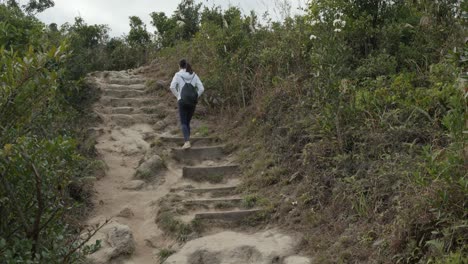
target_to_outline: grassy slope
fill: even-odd
[[[396,70],[391,61],[396,58],[384,54],[362,61],[362,67],[340,80],[330,81],[330,76],[313,77],[308,56],[301,57],[304,51],[304,33],[295,26],[285,26],[273,32],[259,32],[237,50],[220,51],[220,38],[206,39],[204,35],[197,35],[193,40],[162,51],[157,60],[166,65],[172,65],[184,56],[195,62],[195,70],[203,79],[207,88],[203,104],[209,106],[209,115],[218,122],[218,132],[237,152],[244,169],[244,190],[249,200],[265,208],[267,212],[251,222],[263,225],[273,223],[304,234],[303,251],[317,257],[319,263],[423,263],[434,260],[444,263],[462,263],[466,258],[467,231],[466,136],[461,133],[466,127],[466,90],[457,77],[459,69],[452,62],[441,57],[423,71],[415,69]],[[209,28],[204,33],[213,34]],[[231,38],[225,43],[232,44]]]

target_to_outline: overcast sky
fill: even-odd
[[[180,0],[94,0],[55,0],[55,6],[38,15],[39,19],[47,24],[54,23],[60,25],[66,22],[73,23],[75,17],[80,16],[89,24],[106,24],[111,28],[110,36],[120,36],[129,32],[129,21],[128,17],[134,15],[139,16],[147,25],[147,30],[153,33],[155,29],[151,26],[149,14],[154,11],[163,12],[170,16],[176,8]],[[267,9],[273,19],[280,19],[281,15],[275,2],[288,1],[292,7],[292,13],[297,13],[299,8],[306,0],[196,0],[208,6],[220,5],[224,8],[231,6],[239,6],[244,13],[248,13],[251,9],[255,11],[261,16]]]

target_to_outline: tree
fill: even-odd
[[[184,21],[182,36],[183,40],[188,40],[194,36],[199,30],[200,22],[200,11],[202,4],[195,4],[194,0],[183,0],[178,6],[177,10],[175,12],[175,18],[179,21]]]
[[[88,25],[81,17],[77,17],[74,24],[70,26],[67,24],[62,26],[62,30],[69,39],[69,44],[72,51],[71,57],[67,62],[66,66],[67,70],[67,79],[77,80],[79,79],[88,72],[98,70],[103,70],[105,65],[105,54],[99,51],[103,50],[108,40],[108,27],[105,25]]]
[[[146,45],[150,43],[150,35],[147,31],[146,29],[146,25],[144,23],[139,17],[135,16],[131,16],[129,17],[130,21],[130,29],[131,27],[129,34],[127,38],[129,43],[132,45],[137,45],[142,46]]]
[[[41,40],[43,25],[39,20],[32,16],[26,16],[21,9],[14,5],[7,4],[9,5],[0,4],[0,33],[0,47],[3,46],[8,49],[12,48],[16,51],[21,53],[26,50],[29,45],[39,46]]]
[[[53,7],[55,4],[53,0],[30,0],[29,4],[23,5],[24,10],[29,14],[38,13],[42,12],[49,8]]]
[[[49,8],[54,6],[55,4],[53,0],[31,0],[26,4],[21,7],[29,14],[39,13],[44,11]],[[7,2],[7,6],[12,7],[19,8],[19,3],[15,0],[8,0]]]
[[[173,46],[178,40],[190,40],[200,29],[200,21],[201,15],[200,11],[202,4],[197,4],[192,0],[184,0],[179,4],[177,9],[171,17],[167,17],[165,13],[161,12],[154,12],[149,15],[152,17],[152,25],[156,27],[157,30],[156,34],[158,38],[159,45],[163,47]]]
[[[165,47],[172,46],[177,38],[177,21],[174,17],[170,18],[167,17],[164,12],[154,12],[150,14],[152,19],[151,23],[156,29],[155,35],[157,36],[157,40],[160,46]]]
[[[219,27],[223,27],[223,14],[221,8],[222,7],[216,6],[211,8],[205,7],[201,15],[201,24],[212,23],[213,23]]]

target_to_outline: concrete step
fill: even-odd
[[[219,159],[225,156],[224,146],[214,146],[210,147],[193,147],[189,149],[173,148],[172,153],[173,157],[178,161],[195,161],[212,160]]]
[[[200,220],[213,220],[232,221],[240,221],[246,218],[253,216],[258,213],[262,211],[258,209],[252,209],[250,210],[239,210],[231,211],[211,212],[197,213],[194,218]]]
[[[237,186],[225,186],[227,187],[223,187],[203,188],[188,188],[184,189],[185,192],[197,194],[204,194],[208,193],[215,194],[228,194],[233,192],[236,190]]]
[[[167,115],[167,110],[164,108],[151,106],[147,106],[145,107],[141,107],[139,110],[144,113],[149,114],[156,114],[161,115],[161,113],[165,113],[163,114]]]
[[[102,109],[102,113],[109,114],[128,114],[126,115],[135,114],[153,114],[157,115],[161,117],[161,119],[168,115],[167,114],[166,112],[161,110],[161,108],[148,106],[149,107],[133,107],[125,106],[123,107],[109,107]]]
[[[218,143],[220,140],[218,138],[210,137],[192,137],[191,136],[190,141],[193,145],[208,145]],[[185,142],[183,137],[170,137],[162,136],[164,137],[160,137],[160,140],[165,143],[170,144],[176,144],[181,145]]]
[[[127,126],[131,126],[138,123],[142,123],[153,124],[157,122],[158,120],[157,116],[153,115],[137,114],[130,115],[124,114],[112,114],[108,115],[104,115],[117,125],[125,127]]]
[[[227,178],[231,177],[239,172],[239,165],[225,165],[223,166],[197,167],[183,167],[183,177],[196,181],[220,182]]]
[[[115,84],[103,83],[102,85],[101,83],[101,88],[103,91],[107,91],[109,90],[114,91],[118,90],[123,91],[135,91],[133,90],[143,91],[146,89],[146,85],[144,83],[142,84],[133,84],[129,85]]]
[[[112,108],[104,109],[103,113],[104,112],[108,114],[135,114],[136,110],[134,107],[114,107]]]
[[[106,80],[106,82],[110,84],[128,85],[141,84],[145,84],[146,82],[146,80],[145,79],[137,78],[112,78],[112,77]]]
[[[151,97],[141,98],[118,98],[114,97],[102,96],[100,101],[103,105],[115,107],[133,107],[154,105],[158,103],[158,98]]]
[[[223,203],[237,205],[242,202],[243,199],[241,198],[213,198],[211,199],[196,199],[184,200],[183,203],[187,205],[197,205],[208,206],[219,203]]]
[[[140,90],[113,90],[107,89],[103,91],[103,95],[106,96],[118,98],[130,98],[147,97],[147,95],[144,91]]]

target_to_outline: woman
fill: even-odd
[[[174,76],[170,86],[170,89],[178,101],[178,106],[181,125],[185,143],[182,148],[187,149],[191,147],[190,140],[190,122],[194,113],[198,99],[204,91],[204,87],[199,77],[194,73],[190,64],[183,58],[179,63],[180,70]]]

